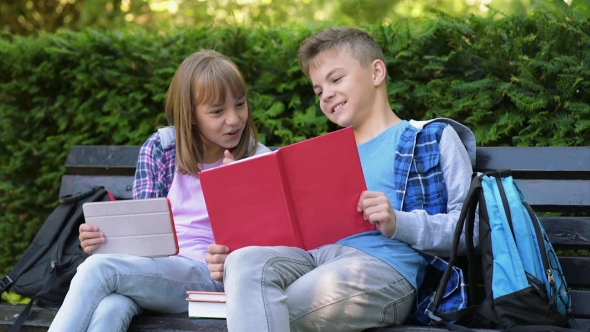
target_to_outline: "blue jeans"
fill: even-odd
[[[188,307],[186,290],[223,291],[223,285],[216,281],[211,280],[206,264],[186,258],[176,256],[157,258],[150,258],[122,255],[92,255],[79,266],[64,302],[48,330],[52,332],[115,331],[126,331],[133,316],[139,314],[144,309],[164,313],[180,313],[187,312]]]
[[[382,261],[354,248],[340,245],[327,245],[311,251],[290,247],[246,247],[231,253],[225,262],[224,281],[227,300],[227,323],[229,332],[242,331],[246,332],[257,331],[279,332],[298,331],[361,331],[368,328],[402,323],[410,313],[415,299],[415,291],[411,284],[394,269]]]

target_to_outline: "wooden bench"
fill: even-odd
[[[556,250],[562,253],[560,259],[571,292],[573,304],[573,313],[579,329],[587,331],[590,327],[590,216],[590,147],[545,147],[541,148],[489,147],[477,149],[477,171],[484,171],[502,169],[511,169],[518,184],[527,199],[537,213],[548,212],[562,212],[564,216],[542,216],[541,220]],[[66,161],[66,173],[63,177],[59,195],[63,196],[88,190],[94,185],[104,185],[117,199],[132,199],[132,187],[139,146],[76,146],[71,149]],[[162,316],[155,314],[144,314],[134,318],[128,331],[226,331],[225,321],[209,319],[189,319],[186,315]],[[57,311],[47,309],[35,308],[22,331],[46,331]],[[23,306],[3,304],[0,307],[0,332],[7,331]],[[441,331],[433,327],[408,326],[373,329],[375,331]],[[585,251],[585,257],[567,256],[576,251]]]

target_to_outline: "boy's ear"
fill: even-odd
[[[387,74],[386,67],[383,61],[378,59],[377,59],[372,62],[371,66],[373,82],[375,86],[379,86],[380,85],[385,81],[386,75]]]

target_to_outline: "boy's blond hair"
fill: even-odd
[[[234,98],[238,99],[247,96],[247,89],[244,78],[235,64],[227,57],[217,52],[209,50],[204,50],[192,54],[181,63],[172,80],[167,93],[165,109],[168,122],[175,126],[176,140],[176,164],[180,173],[197,176],[200,170],[198,166],[203,163],[204,149],[196,117],[197,104],[224,104],[228,91],[231,92]],[[253,154],[258,144],[257,130],[254,124],[249,106],[248,107],[248,119],[238,145],[229,150],[237,160]]]
[[[341,49],[346,49],[349,53],[351,57],[359,61],[362,66],[367,66],[375,60],[379,59],[385,63],[385,61],[382,50],[370,34],[362,30],[349,27],[335,27],[323,30],[309,37],[301,43],[298,53],[299,63],[301,68],[305,75],[309,77],[309,68],[314,65],[313,62],[322,52]]]

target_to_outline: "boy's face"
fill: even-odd
[[[375,96],[375,88],[371,66],[363,67],[358,60],[351,57],[347,49],[343,48],[338,48],[321,52],[313,61],[309,69],[309,74],[315,94],[319,97],[321,110],[330,120],[342,127],[352,126],[357,128],[371,111],[371,104]]]

